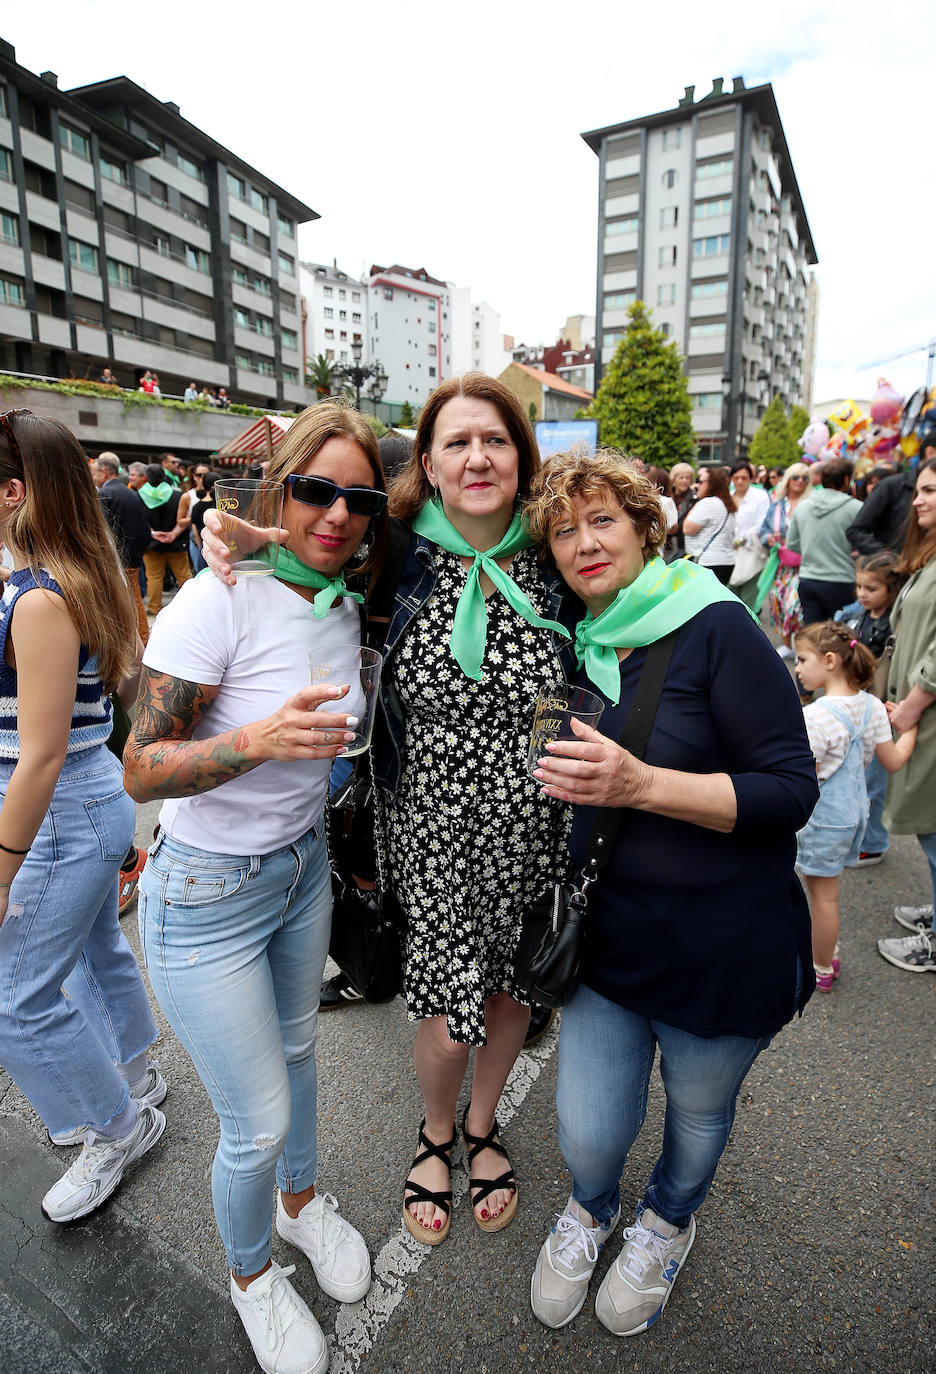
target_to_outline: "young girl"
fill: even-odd
[[[137,634],[135,612],[81,447],[66,427],[21,409],[0,414],[0,538],[12,555],[13,569],[3,587],[0,622],[0,1061],[39,1113],[55,1143],[84,1145],[78,1159],[41,1201],[49,1220],[66,1222],[92,1211],[116,1188],[126,1167],[156,1144],[166,1124],[158,1107],[167,1085],[145,1055],[157,1033],[136,961],[118,923],[118,870],[133,837],[134,809],[122,786],[120,765],[106,747],[112,724],[108,693],[132,674]]]
[[[807,732],[816,763],[821,795],[810,819],[798,836],[797,864],[806,880],[812,907],[813,951],[817,989],[828,993],[839,972],[837,945],[839,926],[838,893],[839,875],[847,862],[857,856],[868,818],[868,799],[864,768],[874,755],[888,772],[897,772],[909,759],[916,741],[916,729],[906,730],[895,744],[884,704],[865,690],[871,682],[877,660],[848,627],[827,621],[807,626],[796,634],[796,671],[804,692],[823,690],[824,696],[803,708]]]

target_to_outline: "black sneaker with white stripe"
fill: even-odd
[[[322,982],[321,988],[319,1010],[326,1011],[353,1004],[364,1000],[362,995],[342,971],[329,979]]]

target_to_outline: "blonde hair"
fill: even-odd
[[[612,449],[600,449],[592,457],[575,452],[553,455],[544,463],[534,478],[524,516],[530,533],[542,553],[547,551],[550,531],[557,521],[573,514],[575,498],[585,501],[596,499],[610,501],[620,506],[632,521],[638,534],[646,536],[644,552],[645,562],[658,553],[666,539],[667,525],[658,490],[649,477],[635,468],[631,457]]]
[[[687,474],[693,479],[695,478],[695,471],[691,464],[686,462],[680,462],[673,465],[669,470],[669,475],[672,482],[678,477]]]
[[[97,671],[106,691],[112,691],[132,670],[137,644],[137,618],[116,546],[103,514],[84,451],[71,431],[57,421],[23,410],[5,413],[0,434],[0,482],[18,478],[24,485],[26,496],[13,513],[7,528],[9,541],[26,560],[34,578],[44,568],[61,588],[67,611],[85,649],[97,659]]]
[[[788,484],[791,477],[798,476],[807,478],[807,484],[803,491],[801,499],[808,497],[812,489],[812,485],[809,479],[811,475],[809,466],[801,462],[794,462],[785,471],[783,476],[774,489],[774,500],[780,500],[786,496]]]

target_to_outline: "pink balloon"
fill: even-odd
[[[798,443],[806,455],[815,458],[823,447],[829,442],[830,434],[828,426],[822,421],[814,419],[799,438]]]
[[[899,423],[904,401],[904,397],[897,392],[885,379],[881,378],[878,383],[878,387],[871,402],[870,409],[871,418],[876,424],[887,426]]]

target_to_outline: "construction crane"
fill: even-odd
[[[888,356],[882,359],[859,366],[857,370],[861,371],[880,366],[903,357],[924,351],[928,352],[926,384],[927,391],[931,388],[934,366],[936,359],[936,336],[927,342]]]

